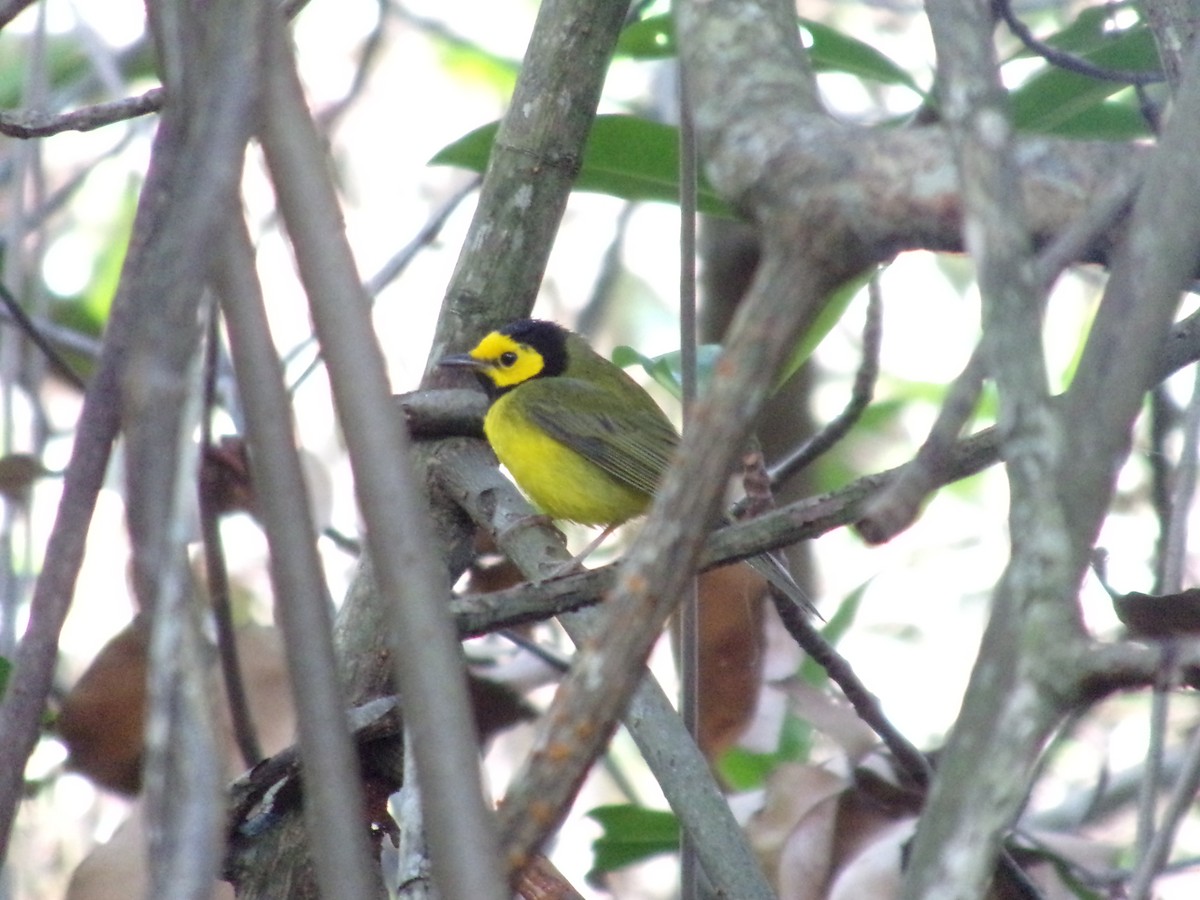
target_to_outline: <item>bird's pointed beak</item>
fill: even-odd
[[[444,357],[439,360],[438,365],[447,367],[458,368],[467,368],[475,370],[479,370],[482,366],[481,361],[468,354],[459,354]]]

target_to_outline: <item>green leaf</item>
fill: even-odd
[[[677,851],[680,838],[679,824],[674,814],[668,811],[656,810],[632,804],[620,804],[598,807],[588,812],[588,816],[600,824],[603,833],[593,842],[593,870],[597,872],[609,872],[654,856]]]
[[[735,792],[745,792],[762,787],[769,776],[779,764],[780,760],[778,753],[761,753],[752,751],[742,747],[733,746],[720,755],[716,762],[718,772],[724,782]]]
[[[1060,128],[1068,129],[1074,119],[1076,132],[1085,131],[1080,126],[1079,117],[1121,92],[1129,90],[1120,82],[1106,81],[1048,65],[1045,69],[1030,78],[1010,94],[1013,122],[1019,130],[1058,134]],[[1151,34],[1143,24],[1115,33],[1103,31],[1104,20],[1095,11],[1089,16],[1081,15],[1072,26],[1046,42],[1067,50],[1099,67],[1112,70],[1154,72],[1159,70],[1158,56]]]
[[[6,657],[0,656],[0,698],[3,698],[12,669],[12,661]]]
[[[800,18],[799,25],[808,35],[808,53],[815,72],[842,72],[867,80],[907,87],[924,97],[924,92],[909,73],[874,47],[822,23]],[[673,20],[669,13],[646,18],[627,26],[622,33],[616,49],[617,54],[640,60],[656,60],[673,57],[677,54]]]
[[[874,47],[826,25],[807,19],[800,19],[801,27],[811,36],[811,43],[808,49],[810,60],[816,72],[834,71],[850,74],[866,80],[907,87],[923,97],[925,93],[908,72]]]
[[[612,354],[612,361],[623,369],[639,363],[650,377],[673,395],[677,399],[682,398],[682,359],[680,351],[672,351],[657,357],[647,357],[631,347],[623,345],[615,348]],[[697,393],[702,396],[710,382],[715,365],[720,355],[721,347],[718,343],[697,346]]]
[[[844,283],[831,293],[810,329],[804,334],[784,368],[776,386],[776,390],[794,376],[840,319],[851,301],[878,271],[873,269]]]
[[[724,782],[735,792],[744,792],[761,788],[777,767],[783,762],[805,762],[810,758],[813,746],[814,729],[808,722],[788,710],[782,718],[776,749],[768,753],[758,752],[735,746],[724,752],[716,761],[717,770]]]
[[[678,202],[678,131],[674,127],[627,115],[603,115],[595,119],[573,189],[610,195],[630,201]],[[454,165],[482,173],[486,168],[499,123],[493,122],[471,132],[439,151],[430,161],[430,165]],[[697,191],[697,203],[701,212],[733,218],[733,210],[702,179]]]
[[[1149,137],[1153,134],[1150,126],[1142,112],[1133,101],[1133,91],[1128,89],[1120,95],[1086,108],[1076,115],[1061,121],[1052,130],[1055,135],[1078,140],[1092,140],[1125,141]],[[1123,99],[1127,93],[1129,100]]]
[[[813,726],[804,719],[789,711],[783,717],[775,756],[779,762],[806,762],[810,758],[813,746],[814,734]]]
[[[656,60],[674,57],[676,52],[673,17],[669,14],[662,14],[648,17],[630,24],[623,29],[615,49],[615,54],[638,60]]]
[[[822,635],[829,644],[836,647],[856,619],[865,591],[870,583],[869,579],[850,592],[839,604],[835,612],[821,630]],[[810,657],[805,656],[799,667],[798,676],[807,683],[816,686],[820,686],[828,682],[828,676],[823,667]]]
[[[462,83],[480,86],[494,93],[505,101],[512,95],[520,69],[520,62],[488,51],[473,43],[444,35],[439,37],[441,66]]]
[[[797,345],[776,387],[786,382],[808,358],[841,317],[849,303],[874,273],[874,271],[846,283],[831,294],[814,324]],[[611,359],[614,363],[623,368],[640,364],[648,375],[678,399],[681,395],[681,355],[679,351],[672,351],[657,357],[647,357],[631,347],[622,345],[614,349]],[[697,346],[697,377],[698,395],[702,395],[710,382],[722,348],[718,343]]]

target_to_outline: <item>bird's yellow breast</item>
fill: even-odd
[[[536,507],[551,517],[589,525],[619,524],[644,512],[650,501],[649,495],[621,483],[583,456],[548,435],[522,415],[514,393],[499,397],[491,406],[484,420],[485,434],[498,458]]]

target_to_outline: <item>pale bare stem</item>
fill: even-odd
[[[119,427],[119,381],[125,360],[131,311],[130,288],[124,279],[112,306],[109,330],[84,402],[65,475],[63,490],[45,552],[45,563],[35,583],[26,630],[15,654],[13,670],[0,708],[0,859],[5,858],[15,812],[23,794],[25,764],[35,745],[58,658],[58,640],[73,594],[97,497],[104,484],[112,445]],[[133,265],[147,229],[147,202],[139,205],[127,267]],[[147,191],[157,182],[153,176],[147,182]],[[156,141],[156,149],[169,141]]]
[[[250,710],[237,642],[229,571],[220,526],[221,514],[215,496],[222,466],[213,439],[213,417],[215,413],[218,348],[221,333],[219,315],[212,314],[207,331],[204,365],[203,405],[200,424],[200,457],[197,467],[198,515],[203,549],[206,583],[216,634],[217,650],[234,739],[246,768],[251,768],[263,759],[263,755]]]
[[[232,201],[240,174],[256,80],[258,3],[222,0],[202,12],[165,0],[148,8],[162,69],[172,87],[159,131],[185,135],[176,153],[155,158],[153,165],[168,169],[168,186],[143,260],[144,272],[125,270],[136,288],[129,360],[123,376],[122,414],[125,422],[129,528],[133,551],[132,580],[141,605],[151,622],[145,777],[151,894],[157,896],[206,897],[216,873],[222,838],[222,774],[203,656],[203,603],[192,589],[186,557],[187,525],[195,500],[196,450],[194,436],[200,406],[200,349],[209,305],[200,303],[208,266],[206,251],[216,230],[221,205]]]
[[[306,782],[307,851],[313,858],[318,872],[329,872],[342,896],[371,896],[379,890],[367,846],[360,771],[343,726],[344,696],[340,693],[329,618],[330,604],[313,531],[311,506],[293,436],[294,425],[256,274],[253,248],[239,209],[230,207],[218,258],[212,272],[226,318],[232,354],[246,416],[252,472],[270,550],[270,568],[277,620],[283,633],[300,732],[300,747],[310,774]],[[302,871],[304,856],[297,860],[281,856],[275,864],[292,871]],[[294,848],[282,847],[280,853],[293,854]]]
[[[1034,282],[1044,292],[1048,292],[1062,271],[1083,257],[1089,247],[1106,234],[1127,214],[1142,180],[1142,167],[1138,165],[1118,174],[1111,183],[1104,186],[1092,202],[1043,249],[1038,254],[1034,264]]]
[[[367,526],[367,543],[379,586],[397,687],[404,699],[405,717],[412,732],[436,883],[443,898],[490,898],[504,894],[490,816],[483,803],[477,748],[460,648],[444,608],[450,581],[430,530],[428,505],[414,473],[406,434],[394,414],[383,361],[370,321],[369,304],[347,245],[322,143],[310,116],[280,22],[276,22],[267,40],[270,49],[262,132],[264,151],[325,357],[342,431],[346,437],[359,500]],[[331,896],[347,893],[335,884],[326,884]]]
[[[103,483],[113,440],[117,433],[121,409],[120,386],[126,370],[130,339],[147,296],[160,290],[156,260],[169,236],[160,228],[170,196],[173,172],[184,150],[182,134],[166,127],[157,133],[151,154],[153,160],[138,205],[130,245],[100,355],[97,371],[89,385],[65,478],[64,493],[46,549],[46,563],[35,585],[26,632],[17,650],[14,669],[0,712],[0,859],[4,855],[22,785],[25,762],[34,745],[57,658],[58,637],[71,601],[97,494]]]
[[[1033,275],[1032,244],[987,8],[957,0],[931,0],[927,9],[937,51],[942,103],[955,150],[962,194],[964,243],[974,259],[984,305],[984,353],[1000,394],[1000,430],[1011,489],[1010,528],[1013,555],[994,596],[993,609],[960,716],[954,728],[915,839],[902,893],[905,898],[958,898],[982,895],[990,882],[1004,835],[1025,798],[1027,779],[1057,713],[1054,697],[1038,682],[1031,661],[1037,652],[1059,660],[1074,649],[1070,615],[1061,616],[1046,606],[1068,604],[1075,574],[1055,480],[1062,440],[1060,423],[1051,415],[1040,333],[1041,293]],[[1035,620],[1043,627],[1054,622],[1053,634],[1064,642],[1055,648],[1027,628]]]
[[[395,801],[396,818],[400,827],[401,837],[396,893],[398,900],[436,900],[437,896],[432,883],[429,853],[424,832],[420,788],[416,778],[406,778]],[[416,771],[410,731],[406,730],[404,737],[404,768],[408,771]]]
[[[1170,511],[1161,570],[1161,593],[1175,593],[1182,590],[1188,540],[1188,524],[1195,493],[1198,462],[1200,451],[1200,367],[1194,377],[1192,396],[1189,402],[1183,428],[1183,443],[1178,464],[1174,469]]]
[[[1148,896],[1154,877],[1165,865],[1180,817],[1179,801],[1180,791],[1189,791],[1188,798],[1193,797],[1200,775],[1200,739],[1194,736],[1169,809],[1160,826],[1155,821],[1166,745],[1168,710],[1171,694],[1180,681],[1176,661],[1178,654],[1177,642],[1169,638],[1161,647],[1162,659],[1160,672],[1155,684],[1149,725],[1146,774],[1139,797],[1136,842],[1138,860],[1129,895],[1136,900]],[[1167,532],[1163,543],[1159,591],[1174,594],[1181,590],[1185,563],[1189,520],[1196,486],[1197,458],[1200,451],[1200,372],[1197,368],[1183,429],[1183,443],[1178,464],[1174,470]]]
[[[687,86],[687,74],[680,63],[676,70],[678,85],[679,142],[680,263],[679,274],[681,393],[684,430],[690,428],[697,391],[697,207],[698,159]],[[679,612],[679,648],[680,710],[685,727],[694,739],[698,732],[701,713],[700,676],[700,615],[697,582],[694,577],[685,588]],[[682,900],[696,900],[701,894],[701,873],[697,849],[688,831],[683,829],[680,836],[680,887]]]

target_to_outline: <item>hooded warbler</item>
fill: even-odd
[[[597,353],[578,335],[553,322],[522,318],[488,334],[469,353],[442,358],[440,365],[469,368],[475,373],[491,402],[484,420],[484,432],[498,458],[537,508],[551,517],[611,529],[645,512],[679,442],[677,430],[648,393],[620,368]],[[747,562],[804,608],[812,610],[810,601],[775,559],[762,556]]]

